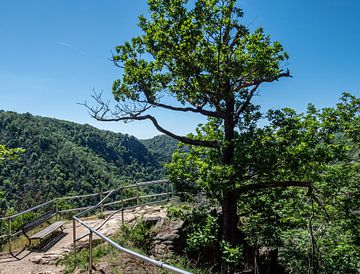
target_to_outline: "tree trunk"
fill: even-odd
[[[225,178],[229,181],[228,182],[227,188],[223,190],[222,205],[222,240],[228,242],[231,246],[235,247],[239,244],[241,240],[240,233],[238,229],[239,218],[237,212],[237,205],[238,195],[236,189],[235,190],[236,179],[233,175],[229,178]],[[233,116],[235,103],[233,97],[228,98],[226,101],[226,117],[224,120],[224,145],[222,151],[222,164],[226,166],[227,165],[233,165],[234,149],[234,131],[235,125]],[[223,273],[228,273],[230,269],[228,267],[225,261],[222,261],[221,268]]]
[[[223,214],[222,239],[230,243],[233,247],[240,243],[241,237],[238,228],[238,224],[239,220],[237,212],[237,193],[233,190],[228,191],[223,191],[223,199],[222,208]]]
[[[222,238],[233,246],[236,246],[239,242],[239,235],[237,227],[238,223],[237,206],[237,194],[235,190],[235,178],[229,178],[229,183],[228,188],[223,191],[223,198],[222,205],[223,217]],[[234,140],[234,121],[233,117],[235,102],[233,97],[226,100],[226,111],[227,115],[224,121],[224,145],[222,153],[222,165],[230,165],[233,163],[234,149],[233,138]]]

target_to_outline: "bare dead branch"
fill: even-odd
[[[113,117],[105,118],[101,115],[102,116],[90,115],[94,118],[99,121],[122,121],[139,120],[137,121],[146,120],[150,120],[153,124],[157,130],[165,134],[186,144],[197,146],[207,147],[212,148],[220,148],[220,144],[216,141],[210,141],[198,140],[183,136],[180,136],[173,133],[167,130],[160,126],[157,120],[153,116],[149,115],[133,115],[118,117]]]
[[[109,106],[109,102],[102,99],[101,94],[95,94],[91,97],[97,102],[95,107],[90,106],[85,102],[81,104],[89,110],[89,114],[95,119],[99,121],[111,122],[112,121],[122,121],[126,122],[136,120],[150,120],[158,131],[167,135],[186,144],[197,146],[207,147],[212,148],[220,148],[221,144],[217,141],[212,141],[198,140],[194,139],[184,136],[180,136],[173,133],[160,126],[156,118],[151,115],[143,115],[143,113],[153,106],[150,104],[145,104],[139,109],[135,111],[136,105],[132,109],[128,109],[128,106],[122,107],[119,105],[115,106],[116,111],[112,112]]]

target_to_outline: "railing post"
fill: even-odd
[[[73,243],[74,253],[74,257],[75,267],[76,265],[76,221],[74,217],[73,219]]]
[[[0,220],[0,235],[3,236],[4,235],[3,232],[3,224],[2,226],[3,221]],[[0,238],[0,247],[3,242],[3,238]]]
[[[171,186],[171,199],[175,198],[174,197],[174,184],[172,181]]]
[[[88,270],[89,274],[92,274],[93,257],[92,254],[92,243],[93,233],[90,229],[89,238],[89,261]]]
[[[121,194],[120,192],[121,200],[121,213],[122,225],[124,225],[124,200],[123,189],[121,189]]]
[[[102,201],[101,204],[101,216],[104,216],[104,207]],[[104,200],[103,199],[103,194],[101,191],[100,196],[100,201]]]
[[[139,205],[140,204],[139,197],[139,188],[137,184],[136,188],[137,192],[136,201],[136,205]]]
[[[56,220],[59,220],[60,219],[59,212],[59,208],[58,203],[56,198],[55,200],[55,206],[56,216]]]
[[[166,187],[167,201],[171,200],[170,199],[170,197],[169,190],[170,192],[169,188],[169,184],[170,183],[166,182]]]
[[[8,235],[9,241],[9,250],[10,254],[12,252],[11,247],[12,231],[12,226],[11,228],[12,223],[12,219],[10,217],[9,220],[8,227],[9,231]]]

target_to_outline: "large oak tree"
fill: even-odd
[[[90,108],[92,117],[102,121],[150,120],[159,131],[189,145],[210,148],[220,154],[219,161],[224,168],[231,168],[234,160],[234,141],[237,134],[237,125],[247,120],[256,107],[252,102],[253,97],[263,83],[276,81],[284,77],[290,77],[289,71],[283,68],[283,63],[288,57],[279,42],[272,42],[269,36],[265,34],[261,28],[252,33],[242,23],[243,12],[237,5],[236,0],[148,0],[149,17],[139,16],[139,25],[143,32],[132,40],[116,47],[116,53],[113,57],[114,64],[123,70],[122,77],[113,83],[113,94],[117,102],[114,110],[98,95],[94,95],[97,105]],[[147,112],[153,108],[164,109],[176,112],[192,112],[218,121],[223,134],[205,138],[191,136],[180,136],[160,125],[156,117]],[[238,177],[230,174],[226,184],[222,185],[221,202],[223,217],[222,238],[234,246],[241,240],[238,228],[237,203],[239,195]],[[283,182],[284,185],[309,186],[300,182]],[[172,100],[163,100],[169,97],[175,98],[178,104],[166,103]]]

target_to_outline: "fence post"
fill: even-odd
[[[101,202],[101,216],[104,216],[104,209],[103,202]],[[103,194],[101,191],[100,196],[100,201],[104,200],[103,199]]]
[[[58,201],[56,198],[54,204],[55,202],[55,211],[56,215],[55,213],[56,219],[57,220],[61,219],[60,218],[59,213],[59,208],[57,200]]]
[[[174,183],[171,183],[171,199],[175,198],[174,197]]]
[[[139,205],[140,204],[139,197],[139,188],[137,184],[136,185],[137,194],[136,199],[136,205]]]
[[[169,191],[170,191],[169,187],[169,183],[168,182],[164,183],[166,184],[166,188],[167,200],[168,202],[170,200],[170,196]]]
[[[89,274],[92,274],[93,257],[92,254],[92,239],[93,233],[90,229],[89,238],[89,261],[88,270]]]
[[[122,225],[124,225],[124,199],[123,190],[122,188],[120,193],[121,201],[121,213]]]
[[[74,253],[74,257],[75,267],[76,265],[76,221],[73,217],[73,243]]]
[[[8,235],[9,239],[9,250],[10,254],[12,252],[11,247],[12,230],[11,226],[12,222],[12,220],[13,219],[9,218],[9,225],[8,223],[9,233]]]

